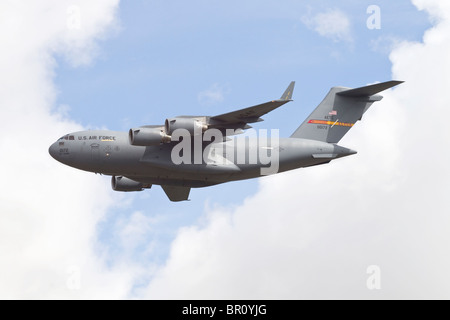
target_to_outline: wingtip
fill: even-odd
[[[406,81],[398,80],[394,80],[387,82],[391,84],[390,88],[392,88],[405,82]]]
[[[291,81],[291,82],[286,90],[282,96],[281,96],[280,100],[291,101],[292,101],[293,92],[295,87],[295,81]]]

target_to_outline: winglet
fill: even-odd
[[[280,100],[291,100],[292,98],[293,93],[295,84],[295,81],[292,81],[284,93],[281,97]]]
[[[351,89],[343,91],[336,93],[337,95],[349,97],[365,97],[374,95],[380,92],[403,83],[403,81],[387,81],[389,82],[380,83],[363,87],[354,89]]]

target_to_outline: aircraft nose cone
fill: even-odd
[[[49,153],[54,159],[58,160],[56,156],[58,151],[58,148],[57,143],[53,143],[49,148]]]

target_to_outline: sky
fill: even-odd
[[[445,0],[353,1],[203,1],[175,1],[64,0],[14,1],[0,0],[0,119],[0,149],[4,183],[0,184],[0,299],[418,299],[450,299],[449,219],[447,208],[450,151],[446,147],[450,134],[444,115],[450,102],[445,92],[450,82],[450,4]],[[357,87],[390,79],[406,81],[401,86],[383,93],[384,100],[375,104],[339,144],[359,151],[356,155],[325,165],[257,179],[192,190],[189,202],[170,203],[159,186],[140,193],[118,193],[111,191],[109,178],[67,167],[53,160],[48,153],[48,146],[65,133],[88,129],[106,129],[126,131],[131,127],[163,123],[166,118],[181,115],[215,115],[278,98],[290,82],[296,80],[294,101],[267,115],[256,129],[279,129],[282,137],[289,136],[314,109],[332,86]],[[376,289],[370,285],[376,275]]]

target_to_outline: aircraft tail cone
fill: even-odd
[[[357,151],[352,149],[347,148],[335,145],[335,154],[337,154],[337,158],[340,158],[352,155],[357,154]]]

